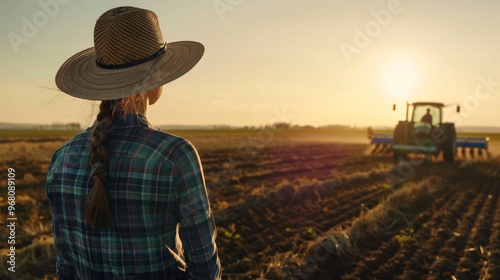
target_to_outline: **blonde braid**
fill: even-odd
[[[90,164],[92,168],[92,177],[94,186],[86,197],[85,217],[87,222],[96,228],[109,228],[111,224],[111,217],[109,207],[108,194],[106,188],[106,184],[109,177],[107,167],[108,167],[110,154],[105,145],[112,128],[113,118],[113,114],[123,114],[127,113],[125,109],[132,112],[137,112],[142,108],[147,107],[147,95],[151,92],[161,91],[164,87],[160,87],[152,90],[135,95],[112,101],[102,101],[100,105],[100,110],[97,116],[98,123],[92,132],[92,137],[90,151]]]
[[[97,116],[98,123],[92,132],[92,137],[90,151],[90,164],[92,168],[92,174],[91,174],[94,184],[94,186],[86,197],[86,202],[85,215],[87,222],[91,224],[94,228],[107,228],[110,226],[111,218],[109,210],[108,195],[106,188],[106,184],[108,179],[108,173],[107,166],[109,162],[109,152],[105,145],[105,144],[108,139],[112,124],[113,119],[111,101],[102,101],[100,105],[100,111]]]

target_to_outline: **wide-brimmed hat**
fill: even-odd
[[[134,7],[119,7],[107,11],[97,20],[94,31],[94,46],[79,52],[63,63],[56,75],[55,81],[58,88],[71,96],[91,100],[113,100],[140,93],[160,86],[179,78],[193,68],[203,55],[204,49],[203,45],[197,42],[185,41],[166,43],[161,32],[156,14],[151,11]]]

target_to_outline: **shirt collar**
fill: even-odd
[[[113,122],[113,126],[117,129],[125,128],[140,127],[152,127],[145,115],[137,113],[128,113],[130,114],[120,115],[114,116]],[[92,126],[92,128],[96,126],[97,122],[97,119]]]
[[[114,125],[118,128],[122,128],[141,127],[149,127],[151,126],[145,115],[136,113],[129,113],[131,114],[119,115],[114,117],[113,124]]]

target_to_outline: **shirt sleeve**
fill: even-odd
[[[63,240],[61,240],[60,234],[56,217],[52,213],[52,226],[55,246],[57,251],[56,264],[56,271],[58,279],[62,280],[71,279],[76,279],[75,269],[72,263],[69,258],[67,250],[64,247]],[[59,155],[61,150],[59,148],[54,154],[51,161],[48,172],[46,183],[46,191],[49,198],[49,203],[51,200],[48,193],[55,175],[55,168],[59,161]]]
[[[182,144],[175,160],[176,171],[174,180],[179,193],[179,198],[180,226],[179,233],[184,249],[187,267],[187,271],[192,279],[221,279],[221,268],[216,246],[215,241],[216,237],[215,222],[210,207],[201,164],[197,151],[189,142]]]

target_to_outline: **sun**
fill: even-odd
[[[416,70],[415,65],[408,60],[401,59],[397,59],[389,64],[385,70],[384,75],[385,85],[386,89],[385,90],[391,97],[399,100],[404,101],[408,100],[411,93],[415,85],[416,79]]]

